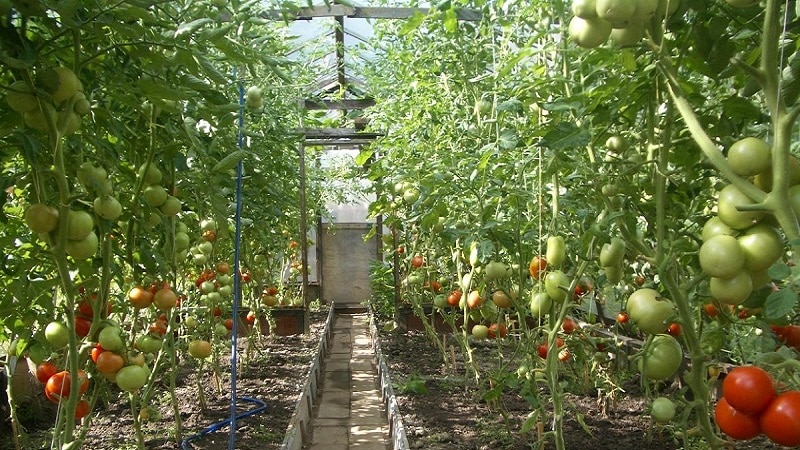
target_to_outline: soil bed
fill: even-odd
[[[266,411],[237,420],[236,450],[280,448],[323,332],[328,313],[328,307],[310,313],[310,333],[306,335],[252,337],[252,347],[248,348],[250,340],[243,336],[239,341],[239,367],[236,386],[237,398],[245,397],[263,401],[267,406]],[[186,361],[179,369],[176,392],[182,423],[182,440],[192,437],[208,427],[230,418],[230,347],[220,357],[219,385],[212,369],[206,367],[199,372],[194,361]],[[99,401],[92,414],[92,424],[82,449],[136,449],[136,442],[130,406],[127,395],[115,388],[106,392],[107,404],[101,405]],[[182,448],[175,436],[175,423],[170,399],[165,386],[159,386],[157,395],[150,401],[151,417],[142,424],[146,448],[154,450],[178,449]],[[216,431],[191,440],[186,448],[211,450],[228,449],[229,428],[225,426]],[[24,449],[49,448],[48,427],[52,426],[53,420],[24,423],[29,433],[29,441]],[[9,423],[3,423],[0,427],[0,449],[13,449]],[[241,400],[237,404],[237,410],[241,413],[257,408],[257,404]],[[198,378],[206,399],[206,411],[202,410],[198,394]],[[46,401],[39,403],[45,410],[43,415],[49,417],[54,408]]]
[[[503,408],[491,407],[485,399],[486,388],[483,392],[476,388],[474,378],[465,379],[464,364],[457,345],[447,345],[447,351],[455,357],[457,370],[449,370],[438,349],[422,331],[409,331],[405,333],[397,329],[389,332],[380,332],[379,341],[388,366],[410,447],[414,449],[437,450],[487,450],[501,448],[508,450],[552,449],[556,447],[549,438],[542,448],[537,445],[537,427],[523,433],[523,424],[533,408],[519,394],[519,390],[507,387],[496,400]],[[565,445],[567,449],[671,450],[683,448],[683,444],[670,427],[652,425],[648,411],[648,402],[642,394],[638,381],[633,379],[624,383],[623,392],[615,396],[613,401],[600,401],[597,396],[567,392],[564,399],[566,414],[564,429]],[[485,341],[475,346],[474,357],[479,367],[489,370],[497,366],[496,347]],[[744,449],[780,449],[765,438],[761,437],[750,441],[736,443],[729,448]],[[689,448],[700,449],[708,447],[701,441],[692,439]],[[541,425],[543,433],[549,429],[552,417],[549,413]],[[540,395],[543,401],[547,401],[547,395]]]

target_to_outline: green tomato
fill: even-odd
[[[560,267],[564,262],[566,258],[566,254],[565,241],[563,237],[558,235],[548,237],[546,251],[546,259],[549,265],[554,268]]]
[[[602,267],[603,270],[609,283],[613,284],[617,284],[622,280],[623,276],[624,269],[621,262],[613,265],[609,266]]]
[[[495,261],[491,261],[486,265],[485,270],[485,277],[486,281],[489,281],[509,278],[511,275],[511,268],[506,264],[501,262]]]
[[[441,309],[444,309],[448,307],[447,298],[448,297],[444,294],[439,294],[434,297],[433,302],[434,306]]]
[[[112,351],[116,352],[122,350],[124,347],[124,341],[123,341],[120,328],[113,326],[107,326],[100,331],[98,341],[103,348],[108,351]]]
[[[571,40],[581,47],[586,48],[595,48],[605,43],[610,35],[612,28],[610,23],[600,18],[584,19],[577,16],[573,16],[569,24],[568,33]]]
[[[81,240],[67,240],[65,247],[66,254],[77,260],[84,260],[93,257],[97,252],[99,244],[97,235],[92,230],[87,237]]]
[[[546,292],[539,292],[533,291],[531,296],[530,305],[530,309],[533,316],[537,318],[541,317],[549,313],[553,303],[552,299],[548,296]]]
[[[552,300],[556,302],[561,302],[566,298],[570,280],[565,273],[560,270],[555,270],[547,273],[544,281],[545,291]]]
[[[151,206],[156,207],[160,206],[165,203],[169,195],[164,187],[160,185],[150,185],[145,188],[142,193],[145,200],[147,204]]]
[[[487,325],[478,324],[474,325],[471,331],[472,336],[477,339],[485,339],[488,337],[488,333],[489,331]]]
[[[153,336],[145,334],[139,337],[136,342],[136,347],[141,351],[145,353],[158,353],[162,346],[162,340]]]
[[[92,217],[88,212],[80,210],[70,210],[67,219],[67,238],[70,240],[82,240],[89,236],[94,226],[94,221]]]
[[[699,249],[699,261],[703,272],[713,277],[727,278],[733,276],[743,269],[745,262],[745,254],[739,242],[735,237],[728,235],[717,235],[704,242]]]
[[[93,207],[96,214],[102,218],[109,220],[115,220],[122,214],[122,207],[119,201],[113,196],[108,195],[106,196],[102,196],[96,197],[93,203]]]
[[[784,251],[783,243],[780,235],[774,227],[764,224],[758,224],[746,230],[744,234],[738,237],[738,241],[745,256],[744,268],[752,272],[762,271],[767,269],[779,259],[783,255]]]
[[[753,290],[753,280],[748,272],[743,270],[732,277],[726,278],[722,278],[712,277],[709,282],[711,296],[720,302],[732,305],[738,305],[743,303],[749,297]]]
[[[45,338],[53,347],[57,349],[65,347],[69,341],[69,331],[64,323],[57,321],[53,321],[48,324],[45,329]]]
[[[627,309],[630,319],[644,332],[652,334],[663,333],[669,325],[668,320],[674,313],[672,303],[668,300],[661,299],[657,292],[651,289],[644,288],[636,291],[629,297],[627,304]]]
[[[732,236],[737,234],[737,231],[724,224],[716,215],[707,221],[704,225],[702,232],[702,240],[706,241],[715,236],[720,235],[730,235]]]
[[[612,266],[621,262],[625,253],[625,243],[621,238],[613,237],[610,242],[603,245],[600,252],[599,258],[600,266],[605,267]]]
[[[148,368],[144,366],[132,365],[124,367],[117,372],[116,377],[116,382],[119,388],[125,391],[132,392],[136,391],[145,385],[150,372]]]
[[[624,23],[630,20],[637,8],[637,0],[596,0],[596,7],[598,17],[614,24]]]
[[[760,221],[765,215],[765,211],[740,211],[738,207],[755,204],[755,202],[733,185],[728,185],[719,192],[717,209],[719,218],[727,225],[732,228],[738,230],[746,229]]]
[[[583,19],[593,19],[597,17],[596,4],[596,0],[572,0],[571,8],[573,15],[577,16]]]
[[[655,422],[662,424],[666,424],[672,421],[676,412],[676,407],[674,403],[671,399],[664,397],[658,397],[652,401],[651,408],[651,416]]]
[[[674,375],[682,361],[683,353],[680,345],[675,338],[667,334],[660,334],[655,336],[645,347],[638,364],[639,370],[646,378],[657,381],[664,380]]]
[[[754,176],[771,168],[771,150],[768,144],[760,139],[752,137],[747,137],[732,144],[728,151],[727,158],[729,164],[734,172],[738,175],[744,177]]]

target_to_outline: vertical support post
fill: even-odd
[[[310,329],[308,309],[308,285],[309,281],[308,268],[308,208],[307,201],[305,144],[301,142],[299,145],[299,167],[300,211],[300,227],[301,243],[300,247],[301,251],[301,295],[304,312],[304,333],[309,333]]]

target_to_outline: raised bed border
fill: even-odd
[[[296,402],[296,407],[291,417],[280,450],[301,450],[311,436],[311,430],[309,426],[312,418],[312,413],[316,398],[317,389],[323,375],[322,362],[328,351],[333,331],[332,323],[335,313],[334,303],[330,303],[328,315],[326,319],[322,336],[318,345],[316,354],[309,366],[308,375]]]
[[[390,438],[393,450],[409,450],[409,444],[399,408],[392,386],[389,369],[382,352],[378,337],[378,332],[375,320],[375,315],[370,307],[369,316],[369,326],[373,347],[374,363],[376,364],[381,387],[381,395],[386,411],[387,419],[390,429]]]

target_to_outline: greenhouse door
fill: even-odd
[[[371,293],[369,280],[370,264],[376,257],[376,243],[374,237],[367,241],[363,238],[373,225],[369,223],[323,223],[320,235],[321,277],[321,299],[326,303],[334,302],[336,309],[359,309],[366,308],[366,303]]]

